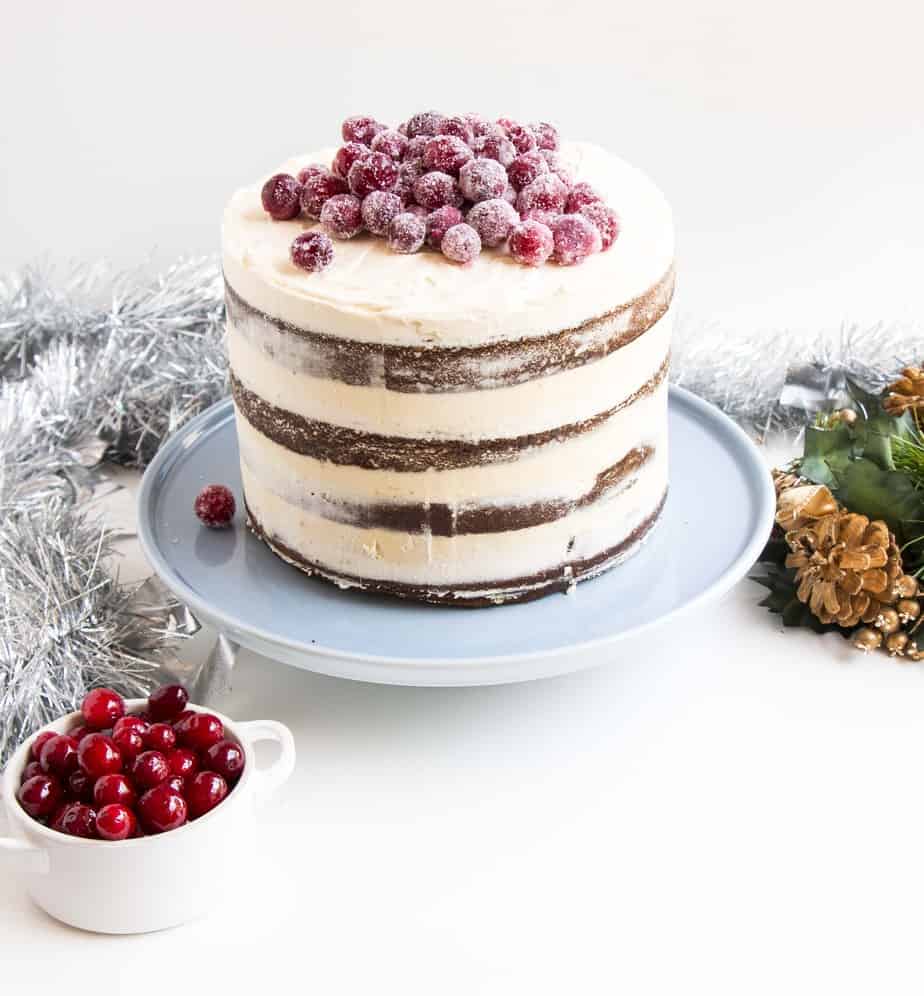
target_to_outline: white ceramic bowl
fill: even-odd
[[[200,916],[222,900],[235,879],[233,871],[252,846],[256,807],[288,779],[294,769],[295,753],[291,732],[282,724],[272,721],[235,722],[213,710],[190,705],[190,709],[212,713],[222,719],[227,737],[241,743],[245,756],[245,769],[226,799],[206,815],[177,829],[162,834],[116,842],[82,839],[53,831],[34,820],[19,805],[16,795],[34,736],[18,748],[3,772],[2,796],[13,837],[0,837],[0,854],[12,858],[32,899],[51,916],[85,930],[114,934],[148,932],[178,925]],[[253,744],[261,740],[277,741],[281,749],[279,757],[265,769],[257,769]],[[80,724],[80,713],[72,713],[43,728],[61,734]],[[127,712],[138,712],[146,706],[146,699],[127,700]]]

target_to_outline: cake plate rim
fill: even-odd
[[[387,684],[427,686],[465,686],[509,683],[564,674],[594,665],[593,653],[639,636],[726,594],[753,566],[773,527],[776,501],[772,478],[753,439],[726,415],[690,391],[672,384],[669,388],[669,404],[691,409],[716,437],[729,436],[737,451],[738,462],[757,494],[752,512],[757,524],[745,546],[708,587],[652,619],[587,640],[561,644],[543,649],[466,657],[404,657],[338,648],[292,638],[240,620],[220,606],[207,602],[179,576],[155,535],[152,518],[159,485],[182,452],[234,416],[230,397],[217,402],[185,424],[165,441],[144,473],[137,500],[139,541],[149,564],[160,580],[200,618],[240,645],[289,665],[337,677]],[[450,607],[447,611],[477,618],[483,613],[504,613],[506,605],[484,608]],[[421,608],[421,603],[387,597],[388,610],[399,613]],[[528,604],[549,606],[569,596],[551,594]],[[294,582],[305,583],[305,576],[289,565]],[[647,543],[633,555],[645,557]],[[444,607],[424,606],[424,611],[441,611]],[[650,532],[658,533],[660,520]],[[311,583],[330,584],[314,578]]]

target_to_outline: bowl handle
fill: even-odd
[[[255,720],[237,724],[238,728],[252,743],[264,740],[276,741],[280,746],[280,756],[268,767],[254,771],[255,793],[255,801],[259,804],[263,803],[290,777],[294,770],[296,757],[294,741],[291,731],[284,724],[271,720]]]

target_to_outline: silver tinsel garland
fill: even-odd
[[[112,568],[111,538],[91,505],[105,481],[105,460],[143,468],[169,433],[228,392],[221,274],[214,259],[182,261],[154,280],[137,271],[112,277],[101,266],[75,268],[63,277],[38,268],[0,282],[0,604],[0,765],[16,744],[40,726],[75,706],[88,688],[102,683],[134,695],[151,686],[178,630],[179,608],[159,595],[122,586]],[[804,425],[806,413],[838,399],[848,375],[874,389],[884,386],[902,365],[922,359],[924,337],[920,329],[895,326],[844,329],[811,337],[784,332],[726,336],[721,330],[688,321],[681,322],[674,344],[672,378],[760,433]]]

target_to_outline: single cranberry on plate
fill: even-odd
[[[264,209],[274,220],[281,221],[293,219],[299,212],[302,188],[297,179],[289,174],[279,173],[269,178],[264,184],[261,191],[261,201]]]
[[[186,800],[168,784],[158,784],[143,794],[137,803],[137,813],[143,828],[150,833],[161,833],[173,830],[183,825],[187,819],[188,809]]]
[[[92,792],[92,798],[97,807],[101,807],[111,804],[117,804],[130,807],[136,803],[137,793],[132,783],[125,774],[107,774],[96,780]]]
[[[78,744],[71,736],[56,734],[45,741],[41,749],[40,762],[42,769],[47,773],[54,774],[63,779],[67,778],[78,767]]]
[[[245,764],[245,756],[242,747],[234,741],[225,739],[213,745],[206,751],[203,760],[208,769],[220,775],[229,783],[233,782],[242,774]]]
[[[226,781],[217,772],[207,771],[201,771],[186,785],[186,798],[190,819],[196,819],[212,809],[225,799],[228,793],[228,787]]]
[[[319,272],[325,268],[332,262],[334,255],[333,245],[329,236],[322,232],[310,231],[301,234],[294,239],[290,248],[290,257],[294,265],[309,272]]]
[[[210,484],[199,491],[194,503],[194,510],[196,515],[203,524],[210,528],[217,529],[229,528],[233,519],[236,507],[234,496],[230,489],[220,484]]]
[[[132,765],[130,774],[136,785],[142,790],[150,789],[167,779],[171,774],[169,765],[164,755],[157,751],[145,751],[137,757]]]
[[[206,750],[211,746],[224,738],[224,729],[221,720],[212,714],[195,712],[190,716],[175,726],[180,744],[185,747],[201,752]]]
[[[112,803],[104,806],[98,811],[96,819],[96,832],[101,839],[109,841],[120,841],[135,836],[137,832],[137,819],[133,811],[124,805],[116,803]]]
[[[167,755],[167,759],[172,775],[185,779],[190,778],[197,773],[200,767],[199,757],[196,752],[187,748],[176,748]]]
[[[96,838],[96,823],[97,813],[95,809],[81,802],[69,802],[56,814],[50,828],[63,833],[82,838]]]
[[[64,800],[65,796],[64,790],[59,780],[53,776],[45,774],[39,774],[27,780],[20,786],[17,796],[20,804],[27,814],[36,819],[45,819],[52,815]]]
[[[101,733],[94,733],[83,738],[78,746],[78,761],[81,769],[94,780],[106,774],[121,772],[123,763],[121,752],[111,738]]]
[[[144,745],[146,749],[159,751],[165,755],[175,747],[177,742],[176,734],[172,726],[165,722],[151,724],[144,736]]]
[[[81,711],[85,724],[95,730],[102,730],[113,725],[125,712],[125,704],[121,695],[108,688],[96,688],[87,693],[81,705]]]
[[[173,721],[179,714],[185,710],[189,699],[188,693],[183,685],[175,683],[161,686],[151,692],[148,698],[148,710],[152,718],[157,721]]]

